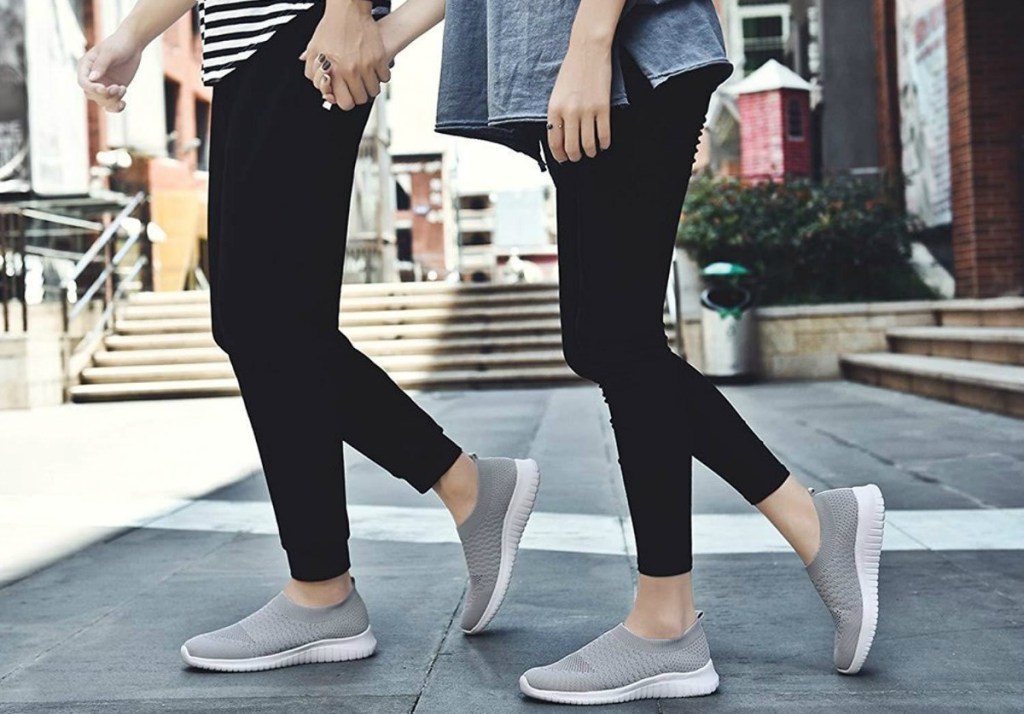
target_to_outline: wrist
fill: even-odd
[[[134,13],[130,13],[116,29],[114,35],[119,36],[125,40],[128,44],[132,45],[141,51],[155,38],[151,31],[141,22],[139,17],[135,17]]]
[[[373,0],[326,0],[326,7],[325,12],[332,14],[340,10],[343,11],[355,12],[368,17],[372,16]]]
[[[570,37],[570,48],[585,49],[593,51],[610,50],[613,43],[616,29],[614,25],[609,26],[605,23],[582,22],[578,19],[573,26]]]

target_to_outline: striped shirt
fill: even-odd
[[[301,12],[324,0],[198,0],[198,11],[201,37],[203,45],[202,80],[205,85],[214,85],[256,52],[259,46],[269,40],[279,28],[294,18]],[[373,0],[373,16],[380,17],[390,10],[390,0]]]

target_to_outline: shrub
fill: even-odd
[[[854,179],[836,179],[820,184],[805,180],[778,182],[744,183],[737,180],[700,177],[691,184],[679,230],[679,242],[701,266],[716,261],[738,262],[753,272],[761,304],[794,304],[911,299],[931,299],[935,293],[921,281],[909,262],[912,221],[872,183]]]

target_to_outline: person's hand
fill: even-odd
[[[414,38],[405,37],[405,30],[394,20],[395,14],[391,13],[376,21],[376,25],[379,32],[384,50],[385,62],[389,67],[401,50]]]
[[[299,58],[305,62],[305,75],[321,93],[326,101],[348,110],[368,102],[380,93],[380,83],[390,81],[389,60],[378,28],[371,15],[371,3],[364,0],[328,0],[324,15],[306,48]]]
[[[109,112],[122,112],[127,104],[124,99],[128,86],[134,78],[139,67],[144,46],[131,38],[126,32],[116,32],[91,49],[83,56],[78,65],[78,83],[89,100],[95,102]]]
[[[574,31],[549,101],[548,112],[548,143],[554,158],[560,163],[580,161],[584,155],[591,158],[596,157],[599,151],[611,147],[611,129],[610,114],[612,73],[611,62],[612,52],[610,38],[581,36]]]

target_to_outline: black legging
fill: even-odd
[[[724,478],[753,505],[780,487],[789,474],[714,385],[669,348],[663,323],[665,294],[679,218],[711,92],[706,73],[698,71],[676,76],[654,89],[626,55],[623,62],[630,107],[612,109],[612,147],[595,158],[559,165],[541,140],[556,188],[562,331],[565,356],[574,372],[601,385],[611,415],[637,546],[639,572],[649,576],[669,576],[689,572],[692,567],[691,522],[691,454]]]
[[[351,111],[323,111],[319,94],[304,77],[299,57],[324,11],[320,2],[283,27],[247,61],[216,85],[212,110],[209,221],[213,331],[217,343],[229,354],[256,439],[292,577],[310,581],[331,578],[349,569],[342,440],[425,493],[461,454],[461,450],[386,374],[351,344],[338,329],[340,289],[354,167],[370,105]]]

